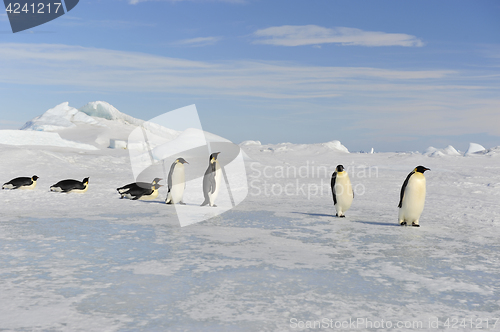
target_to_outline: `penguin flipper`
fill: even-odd
[[[332,174],[331,183],[331,188],[333,197],[334,205],[338,204],[337,203],[336,194],[334,189],[336,180],[337,172],[335,172]]]
[[[172,178],[175,166],[176,166],[176,162],[174,162],[171,166],[169,172],[167,180],[168,190],[169,193],[171,189],[173,184]]]
[[[210,193],[212,194],[215,192],[216,188],[216,181],[215,177],[216,173],[216,164],[214,163],[212,163],[210,168],[210,172],[208,175],[208,181]]]
[[[410,173],[409,173],[402,186],[400,194],[400,200],[398,206],[400,209],[402,206],[403,199],[404,197],[404,193],[407,186],[410,178],[415,172],[413,171]]]

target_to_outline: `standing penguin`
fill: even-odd
[[[13,179],[7,183],[3,184],[2,189],[34,189],[36,186],[37,180],[39,177],[35,175],[32,177],[20,177]]]
[[[411,222],[413,227],[419,227],[419,219],[424,207],[426,191],[426,180],[423,173],[429,169],[423,166],[418,166],[408,175],[403,184],[400,194],[400,200],[398,205],[399,209],[399,214],[398,219],[400,225],[406,225]]]
[[[59,181],[59,182],[50,187],[50,191],[59,192],[63,192],[67,193],[74,192],[82,193],[86,192],[88,188],[89,179],[88,177],[86,178],[82,180],[84,181],[79,181],[71,179]]]
[[[142,192],[150,190],[154,185],[160,183],[158,182],[162,180],[161,178],[155,178],[151,183],[141,182],[137,182],[131,183],[117,189],[118,193],[122,196],[119,198],[128,198],[135,197],[137,193],[142,193]]]
[[[331,186],[334,204],[336,211],[336,216],[341,217],[345,217],[345,213],[350,207],[352,203],[354,197],[354,193],[352,187],[349,177],[347,173],[344,169],[343,165],[338,165],[335,172],[332,175],[331,182]]]
[[[205,199],[201,206],[204,206],[208,204],[213,207],[216,207],[215,203],[220,187],[221,180],[222,176],[222,171],[219,163],[217,160],[218,155],[221,152],[211,153],[209,160],[209,165],[204,175],[203,182],[203,192]]]
[[[185,175],[184,164],[189,164],[186,160],[182,158],[178,158],[171,166],[168,176],[167,182],[168,186],[168,192],[167,197],[165,201],[166,204],[177,204],[186,205],[183,201],[183,195],[185,188]]]

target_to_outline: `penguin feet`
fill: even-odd
[[[338,213],[337,212],[335,216],[338,217]]]
[[[339,217],[341,218],[345,218],[345,215],[340,215]]]
[[[187,204],[181,201],[177,204],[184,205],[185,205]]]
[[[415,227],[420,227],[420,225],[418,223],[412,222],[412,226]]]
[[[403,221],[401,222],[400,223],[401,226],[406,226],[407,224],[407,222],[405,221]]]

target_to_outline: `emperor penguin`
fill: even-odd
[[[424,208],[426,191],[426,180],[423,173],[430,169],[423,166],[417,166],[406,178],[402,186],[400,194],[400,200],[398,205],[399,209],[399,214],[398,219],[400,225],[406,225],[411,222],[412,226],[419,227],[419,218]]]
[[[177,204],[186,205],[183,201],[183,194],[186,186],[185,181],[185,170],[184,164],[189,164],[186,160],[182,158],[178,158],[172,164],[169,172],[167,181],[168,187],[168,192],[167,197],[165,201],[166,204]]]
[[[336,216],[341,218],[345,217],[345,213],[350,207],[352,203],[354,197],[354,193],[352,187],[348,174],[344,169],[343,165],[338,165],[335,172],[332,175],[331,182],[331,186],[334,204],[336,211]]]
[[[117,189],[118,193],[122,196],[119,198],[131,198],[127,195],[125,194],[129,194],[133,192],[140,192],[145,189],[149,191],[153,185],[160,183],[158,182],[162,180],[161,178],[155,178],[151,183],[143,182],[137,182],[131,183]],[[135,197],[135,194],[130,196]]]
[[[80,181],[71,179],[59,181],[59,182],[50,187],[50,191],[57,192],[72,193],[70,192],[82,193],[86,192],[88,188],[89,179],[88,177],[83,179],[83,181]]]
[[[121,192],[122,198],[127,198],[133,200],[153,200],[157,198],[159,193],[158,189],[163,185],[156,183],[152,183],[147,185],[150,187],[147,187],[135,186],[126,192],[122,193]]]
[[[219,163],[217,159],[219,153],[221,152],[211,153],[209,160],[209,165],[204,175],[203,182],[203,192],[205,199],[201,206],[204,206],[208,204],[213,207],[217,206],[214,204],[219,192],[221,183],[222,175],[222,171]]]
[[[3,183],[2,189],[34,189],[36,186],[37,180],[39,177],[35,175],[30,178],[31,177],[19,177],[15,178],[4,184]]]

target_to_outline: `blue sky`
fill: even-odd
[[[303,1],[223,0],[131,1],[123,0],[81,1],[71,12],[53,21],[24,32],[12,34],[5,12],[0,15],[0,128],[18,128],[26,121],[65,101],[78,108],[91,101],[105,100],[129,115],[147,120],[168,111],[195,103],[204,129],[225,137],[237,143],[249,139],[270,143],[314,143],[339,140],[352,151],[369,150],[372,146],[377,151],[425,150],[428,146],[443,147],[450,144],[464,151],[471,141],[490,147],[500,145],[500,1]]]

